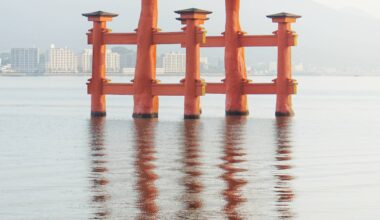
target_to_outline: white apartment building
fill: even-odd
[[[172,53],[166,53],[163,57],[163,68],[165,73],[185,73],[186,69],[186,54],[180,53],[170,52]]]
[[[106,71],[110,73],[115,73],[120,72],[120,55],[117,53],[113,53],[112,51],[108,50],[107,49],[106,58]]]
[[[72,49],[66,48],[55,48],[53,44],[47,53],[47,57],[46,72],[49,73],[74,73],[78,72],[77,69],[77,57],[75,53]]]
[[[120,71],[120,55],[109,50],[107,50],[106,55],[106,72],[113,73],[121,72]],[[80,70],[85,73],[86,73],[92,72],[92,49],[85,49],[81,55],[79,61]]]
[[[84,73],[88,73],[92,71],[92,49],[84,49],[84,50],[80,56],[79,57],[79,67],[80,71]]]
[[[38,48],[14,48],[12,49],[11,50],[11,66],[13,70],[13,71],[23,73],[34,73],[38,72],[39,68],[39,52]]]
[[[182,53],[178,53],[173,52],[164,54],[162,62],[163,70],[164,73],[185,73],[186,71],[186,54]],[[207,70],[208,68],[208,58],[206,57],[200,57],[201,70],[202,69]]]

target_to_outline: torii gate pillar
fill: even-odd
[[[133,85],[134,93],[134,107],[133,118],[158,118],[158,97],[152,94],[152,84],[156,82],[156,46],[153,41],[153,35],[157,30],[158,11],[157,0],[142,0],[140,18],[137,30],[137,46],[138,44],[137,52],[136,71]]]
[[[183,25],[187,25],[183,29],[185,33],[186,59],[186,77],[184,81],[185,87],[185,99],[184,103],[185,107],[184,112],[184,119],[196,119],[200,118],[201,111],[200,102],[200,95],[202,94],[197,94],[197,86],[203,84],[200,78],[200,44],[205,42],[206,37],[205,34],[206,33],[201,26],[205,20],[208,20],[207,15],[213,12],[194,8],[190,8],[190,9],[175,11],[178,15],[179,13],[181,17],[176,19],[180,20]]]
[[[91,94],[91,117],[101,117],[106,116],[106,100],[105,95],[103,91],[103,83],[107,82],[106,78],[106,46],[103,39],[103,33],[108,31],[106,24],[107,21],[112,21],[112,18],[118,16],[117,14],[110,13],[99,11],[96,12],[83,14],[83,16],[88,17],[88,21],[93,21],[93,27],[90,31],[93,37],[93,52],[92,73],[92,77],[88,83],[89,87],[88,87]]]
[[[291,28],[291,23],[295,23],[297,18],[302,17],[300,16],[288,13],[280,13],[268,16],[266,17],[271,18],[274,23],[278,23],[278,29],[276,33],[278,38],[278,54],[277,75],[277,79],[275,80],[277,91],[277,95],[276,110],[275,115],[278,117],[294,116],[294,112],[292,106],[292,101],[291,94],[289,94],[288,88],[290,84],[296,84],[292,77],[292,71],[291,48],[290,39],[293,39],[294,34]]]
[[[226,77],[225,81],[226,91],[226,116],[235,116],[248,115],[249,113],[247,102],[247,96],[243,92],[243,85],[247,80],[246,66],[245,59],[245,51],[244,47],[241,47],[239,41],[239,37],[244,34],[241,30],[240,21],[240,0],[225,0],[226,8],[226,24],[224,36],[225,36],[225,67]]]

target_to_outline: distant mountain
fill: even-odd
[[[265,15],[285,11],[298,14],[304,16],[294,25],[294,29],[299,35],[299,45],[294,50],[294,60],[309,66],[336,68],[349,71],[356,69],[364,71],[375,69],[380,69],[380,39],[379,20],[356,11],[346,10],[338,11],[310,0],[241,0],[241,21],[243,29],[250,34],[269,34],[277,28]],[[120,15],[109,26],[116,32],[132,31],[136,28],[139,14],[140,1],[134,0],[115,0],[111,1],[97,0],[77,0],[56,1],[36,0],[30,1],[14,0],[1,5],[2,9],[2,21],[5,27],[0,30],[0,50],[15,47],[24,47],[28,46],[47,47],[51,42],[59,46],[67,46],[75,48],[82,48],[86,46],[85,33],[91,25],[80,13],[102,10],[119,13]],[[224,30],[225,17],[224,0],[159,0],[160,15],[159,26],[164,31],[180,30],[181,24],[174,19],[178,16],[172,11],[190,7],[197,7],[214,12],[205,26],[211,35],[219,34]],[[247,48],[247,63],[273,61],[276,57],[276,49],[260,48]],[[204,49],[201,53],[213,57],[223,57],[223,49]],[[161,46],[158,51],[163,52],[174,48]],[[179,49],[178,45],[174,49]]]

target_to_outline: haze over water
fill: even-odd
[[[244,118],[224,118],[224,95],[213,95],[202,97],[203,116],[199,121],[183,121],[183,99],[174,97],[160,97],[160,118],[156,120],[132,120],[132,97],[108,97],[107,119],[90,119],[89,114],[90,101],[85,88],[86,77],[0,77],[0,177],[0,219],[377,219],[380,200],[380,95],[380,77],[296,77],[300,83],[298,95],[294,96],[295,118],[279,119],[274,118],[275,96],[251,96],[250,101],[251,116]],[[115,82],[129,82],[129,77],[110,77]],[[163,82],[177,82],[180,78],[160,77]],[[271,81],[270,77],[250,77],[255,81]],[[206,77],[208,81],[218,81],[223,77]]]

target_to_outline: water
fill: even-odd
[[[160,118],[156,120],[131,120],[132,99],[128,97],[108,97],[108,115],[106,119],[89,119],[89,100],[84,86],[87,77],[0,77],[0,219],[377,219],[380,202],[380,77],[297,77],[300,84],[299,93],[294,99],[296,117],[289,119],[274,119],[274,96],[250,96],[251,115],[247,118],[224,118],[224,97],[220,95],[202,97],[203,112],[202,119],[197,121],[183,121],[182,97],[164,97],[160,99]],[[177,78],[161,77],[163,82],[175,82]],[[130,78],[112,77],[114,81],[127,82]],[[254,77],[254,81],[271,81],[266,77]],[[208,81],[218,81],[221,77],[208,77]]]

